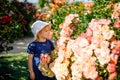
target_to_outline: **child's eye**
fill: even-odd
[[[49,32],[47,30],[44,32]]]

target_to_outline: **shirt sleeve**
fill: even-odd
[[[34,44],[33,42],[29,44],[27,49],[27,53],[31,54],[35,54],[35,48],[36,50],[35,46],[35,42]]]
[[[54,46],[53,42],[50,40],[49,40],[51,47],[51,51],[53,51],[55,49]]]

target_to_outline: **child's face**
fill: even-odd
[[[48,25],[39,32],[38,33],[38,37],[41,38],[39,37],[44,38],[46,39],[49,38],[51,27],[51,25]]]

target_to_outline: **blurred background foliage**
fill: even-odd
[[[69,3],[69,0],[45,0],[42,6],[41,3],[42,5],[41,1],[43,0],[39,0],[40,3],[39,3],[41,11],[40,10],[38,14],[37,15],[37,17],[38,15],[40,20],[47,21],[52,23],[52,27],[54,34],[53,39],[58,39],[59,37],[59,33],[61,29],[60,30],[59,26],[64,20],[67,15],[72,14],[79,14],[79,18],[80,22],[77,22],[77,19],[72,21],[74,22],[72,23],[74,27],[74,31],[72,35],[71,36],[72,38],[76,38],[80,33],[85,32],[86,27],[87,27],[89,22],[93,19],[99,19],[103,18],[111,20],[111,24],[110,26],[112,30],[113,28],[116,34],[116,38],[119,39],[120,39],[119,33],[120,35],[120,30],[119,28],[115,28],[113,27],[115,22],[117,22],[117,20],[112,18],[111,17],[111,16],[114,11],[113,8],[114,10],[114,5],[120,1],[116,0],[93,0],[93,2],[77,2]]]
[[[57,40],[59,37],[59,33],[61,29],[60,30],[59,26],[64,20],[67,15],[72,14],[79,14],[79,18],[80,22],[77,21],[77,19],[73,20],[73,21],[72,25],[76,27],[73,28],[74,31],[72,35],[71,36],[72,38],[76,38],[80,33],[85,32],[86,27],[87,27],[89,22],[93,19],[98,19],[103,18],[110,19],[112,22],[110,26],[112,27],[110,28],[115,30],[117,40],[118,39],[120,39],[119,33],[120,35],[120,29],[118,28],[114,28],[113,26],[116,21],[116,19],[112,19],[111,16],[113,12],[115,2],[116,3],[120,1],[116,0],[110,0],[112,1],[106,0],[94,0],[94,3],[92,2],[87,3],[79,2],[70,3],[64,0],[39,0],[38,6],[39,4],[39,8],[37,11],[34,5],[33,7],[33,4],[26,2],[19,2],[16,0],[10,0],[12,1],[4,0],[0,0],[0,11],[1,9],[0,16],[0,35],[0,52],[5,51],[11,50],[12,48],[12,46],[8,46],[8,44],[14,42],[14,40],[18,39],[22,37],[32,35],[30,28],[30,25],[36,20],[41,20],[45,21],[50,22],[52,23],[53,35],[53,39]],[[24,0],[26,1],[28,0]]]
[[[1,9],[0,14],[0,52],[4,51],[8,51],[12,49],[12,46],[8,46],[9,43],[13,43],[16,39],[19,39],[25,36],[29,36],[32,35],[30,29],[30,25],[35,19],[33,18],[33,14],[34,15],[36,10],[34,6],[30,3],[26,2],[22,3],[23,2],[19,2],[16,0],[9,1],[7,0],[0,0],[0,11]]]
[[[11,2],[7,0],[1,0],[0,2],[1,6],[0,7],[1,11],[0,16],[0,32],[1,36],[0,37],[0,52],[5,51],[11,50],[13,48],[10,46],[8,46],[8,44],[14,42],[14,40],[18,39],[24,36],[32,35],[30,29],[30,25],[35,19],[40,20],[47,21],[52,23],[52,27],[54,31],[53,38],[56,39],[60,36],[59,35],[60,30],[59,26],[64,20],[66,15],[67,16],[69,14],[79,14],[79,18],[81,22],[76,23],[76,20],[73,21],[73,25],[76,26],[73,30],[74,30],[73,34],[71,36],[72,38],[76,38],[80,33],[84,32],[88,24],[91,20],[93,18],[102,18],[106,17],[109,18],[112,11],[113,10],[109,9],[103,8],[108,4],[112,4],[112,1],[109,1],[109,3],[107,1],[103,0],[103,2],[101,1],[98,3],[99,0],[94,2],[94,8],[92,2],[87,10],[85,7],[85,4],[81,2],[74,3],[70,4],[64,0],[39,0],[39,7],[40,9],[36,11],[35,7],[30,3],[26,2],[22,3],[23,2],[19,2],[16,0],[12,0]],[[33,18],[34,14],[36,17]],[[91,14],[88,14],[87,15],[90,11]],[[85,16],[85,12],[87,14]],[[119,33],[119,32],[120,31],[116,32]],[[109,15],[108,13],[109,11]]]
[[[50,19],[52,24],[52,28],[53,28],[56,36],[53,36],[57,39],[57,35],[58,35],[59,35],[60,30],[59,25],[64,21],[65,17],[69,14],[79,14],[79,16],[80,22],[76,23],[76,20],[73,21],[73,25],[75,25],[75,29],[73,29],[74,31],[71,37],[74,38],[76,38],[80,33],[85,32],[86,27],[87,27],[89,22],[93,19],[102,19],[100,18],[110,19],[112,21],[110,26],[112,27],[111,29],[115,29],[114,30],[116,34],[116,38],[119,39],[120,39],[119,33],[120,35],[120,29],[116,28],[113,28],[114,23],[116,22],[116,20],[111,18],[111,14],[112,16],[114,6],[113,5],[118,2],[120,1],[114,0],[110,0],[112,1],[106,0],[94,0],[94,4],[93,2],[87,3],[80,2],[69,4],[65,3],[67,4],[60,6],[56,5],[58,6],[54,5],[56,6],[51,8],[54,9],[52,8],[56,8],[52,13],[54,14],[52,14]],[[56,35],[56,32],[58,34]]]

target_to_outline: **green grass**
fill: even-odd
[[[0,80],[26,80],[28,75],[27,59],[27,53],[19,53],[15,54],[6,54],[0,57]]]

